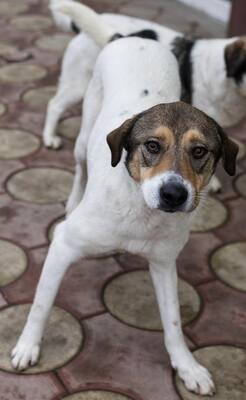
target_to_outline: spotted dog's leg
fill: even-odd
[[[173,259],[168,263],[166,259],[163,263],[157,264],[150,264],[150,270],[156,293],[160,311],[161,318],[165,334],[165,344],[170,357],[173,368],[177,370],[179,376],[184,382],[187,389],[201,395],[212,395],[214,392],[214,385],[211,377],[208,371],[196,361],[186,344],[184,338],[182,331],[179,306],[177,284],[177,275],[175,262]]]

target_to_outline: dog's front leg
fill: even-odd
[[[164,335],[166,347],[170,357],[172,366],[177,370],[179,376],[184,382],[188,390],[204,395],[212,395],[214,391],[214,385],[209,373],[206,369],[197,362],[188,348],[185,342],[182,330],[180,315],[178,295],[176,263],[173,260],[169,262],[165,261],[162,263],[154,263],[150,264],[150,270],[156,293],[162,322],[165,334]]]
[[[43,269],[37,289],[33,305],[32,306],[25,326],[16,346],[12,351],[12,364],[15,369],[20,370],[25,370],[28,366],[33,365],[38,361],[40,351],[40,347],[45,325],[48,318],[61,281],[66,271],[70,265],[80,257],[81,253],[81,249],[71,244],[64,232],[66,222],[63,222],[56,228],[55,235],[49,250]]]

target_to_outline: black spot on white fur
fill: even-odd
[[[74,33],[79,34],[80,33],[80,29],[79,28],[75,23],[75,22],[72,21],[71,24],[71,28]]]
[[[149,94],[149,90],[145,89],[144,89],[141,94],[141,97],[144,97],[148,95]]]
[[[172,43],[172,52],[176,57],[178,61],[179,65],[179,69],[182,86],[181,100],[191,104],[192,102],[192,72],[193,74],[192,68],[191,53],[193,49],[195,41],[184,37],[176,37]]]
[[[126,37],[138,37],[146,39],[155,40],[157,41],[158,40],[158,36],[156,32],[153,30],[149,29],[145,29],[145,30],[138,31],[125,36],[118,33],[114,34],[110,39],[109,42]]]

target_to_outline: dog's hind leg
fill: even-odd
[[[86,242],[79,232],[75,222],[68,219],[57,226],[54,234],[54,238],[50,246],[49,250],[37,288],[33,305],[32,306],[25,326],[16,346],[12,351],[12,364],[15,369],[19,370],[23,370],[36,363],[39,357],[41,342],[45,326],[62,279],[69,266],[83,256],[86,249]]]
[[[46,147],[50,147],[56,149],[60,147],[62,142],[60,137],[56,135],[56,129],[60,118],[67,109],[76,103],[82,100],[91,78],[94,66],[99,50],[95,43],[88,37],[84,34],[80,34],[70,42],[64,56],[57,94],[50,100],[47,108],[47,112],[43,134],[43,140]]]
[[[177,370],[179,376],[184,382],[187,389],[201,395],[212,395],[214,392],[214,385],[211,377],[208,371],[196,361],[186,344],[182,331],[179,306],[177,283],[177,275],[175,261],[165,262],[158,264],[150,264],[150,270],[156,293],[160,311],[161,318],[165,334],[165,344],[170,357],[172,366]]]
[[[76,162],[76,168],[74,180],[72,190],[67,203],[66,208],[67,215],[69,215],[78,205],[82,199],[85,189],[87,181],[87,144],[89,137],[94,125],[101,108],[103,95],[103,89],[101,80],[99,75],[95,72],[88,88],[85,98],[83,106],[83,113],[84,117],[80,133],[76,141],[74,153]]]

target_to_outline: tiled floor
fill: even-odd
[[[187,392],[173,374],[164,346],[157,307],[145,260],[127,254],[98,260],[83,260],[71,268],[64,280],[47,328],[41,360],[37,366],[19,375],[11,369],[9,353],[23,325],[39,277],[54,225],[64,215],[64,203],[71,187],[73,167],[73,143],[80,124],[80,106],[74,108],[64,116],[58,131],[65,137],[63,150],[55,152],[44,148],[40,140],[47,101],[53,94],[57,80],[62,52],[70,37],[55,28],[49,15],[46,0],[1,0],[0,8],[0,189],[0,400],[179,400],[194,400],[198,397]],[[220,176],[224,184],[224,192],[210,200],[193,229],[191,239],[179,260],[181,311],[187,342],[198,358],[213,371],[217,388],[216,400],[244,400],[246,391],[246,260],[246,161],[245,156],[246,126],[230,130],[232,135],[242,143],[237,177],[230,181],[220,170]],[[87,0],[99,11],[116,11],[153,19],[185,32],[213,36],[222,36],[225,28],[211,19],[174,1]]]

